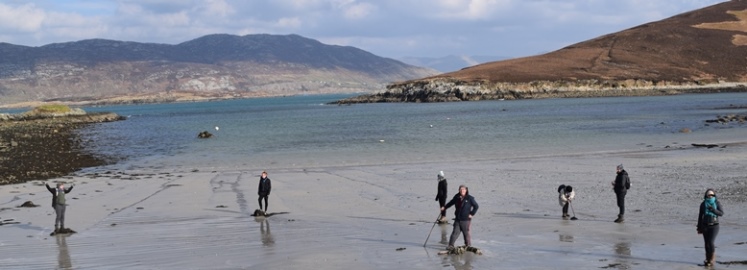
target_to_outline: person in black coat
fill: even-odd
[[[464,185],[460,185],[459,189],[459,193],[454,196],[441,210],[443,211],[454,205],[455,206],[455,220],[452,233],[449,242],[448,249],[454,249],[454,244],[460,232],[464,235],[465,246],[471,246],[471,236],[470,227],[472,218],[476,213],[479,207],[474,197],[469,194],[468,188]]]
[[[705,242],[705,254],[706,258],[704,262],[704,266],[712,266],[715,261],[715,246],[714,242],[719,230],[719,222],[718,218],[724,214],[723,209],[715,194],[715,190],[711,189],[707,189],[703,199],[703,202],[700,204],[698,217],[697,230],[698,234],[702,234]]]
[[[447,199],[448,193],[448,186],[447,181],[442,170],[437,176],[438,182],[438,187],[437,194],[435,200],[439,202],[439,207],[444,207]],[[440,223],[444,223],[447,221],[446,217],[446,213],[445,209],[441,210],[440,219],[437,221]]]
[[[60,229],[64,229],[64,221],[65,217],[66,203],[65,194],[69,193],[73,189],[73,185],[66,189],[65,190],[64,184],[60,182],[61,183],[57,183],[56,188],[52,188],[47,184],[45,184],[47,189],[53,195],[52,200],[52,206],[55,211],[56,215],[55,224],[55,233]]]
[[[625,198],[627,191],[630,187],[630,180],[628,174],[624,169],[622,163],[616,167],[616,172],[617,174],[615,179],[612,183],[614,191],[616,195],[617,203],[619,210],[618,218],[613,222],[620,223],[624,222],[625,206]]]
[[[262,210],[262,200],[264,199],[265,204],[264,205],[264,212],[266,212],[268,207],[268,196],[270,195],[271,189],[271,181],[267,176],[267,172],[263,171],[259,180],[258,193],[259,198],[258,199],[259,205],[259,209]]]

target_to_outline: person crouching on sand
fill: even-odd
[[[445,206],[440,208],[442,212],[444,211],[453,205],[455,205],[455,220],[449,242],[448,249],[453,249],[455,241],[458,238],[460,231],[463,235],[466,247],[471,247],[471,235],[470,231],[471,219],[476,213],[479,207],[474,197],[469,195],[468,188],[464,185],[459,185],[459,193],[454,196]]]
[[[64,184],[60,182],[59,184],[58,182],[56,188],[52,188],[47,184],[45,184],[47,189],[51,192],[53,196],[52,201],[52,206],[54,209],[56,214],[55,225],[55,233],[59,230],[64,229],[64,221],[65,217],[66,203],[65,194],[69,193],[73,188],[72,183],[69,188],[65,189]]]
[[[444,208],[448,194],[448,188],[447,181],[442,170],[437,176],[438,181],[438,185],[437,194],[435,200],[439,202],[439,206],[443,209],[441,209],[440,219],[437,221],[440,223],[444,223],[447,221],[446,216],[446,212]]]
[[[708,189],[705,194],[703,201],[700,205],[698,218],[697,229],[698,234],[702,234],[705,242],[705,254],[706,258],[704,262],[704,266],[712,266],[715,261],[715,247],[714,242],[719,230],[719,224],[718,217],[723,216],[723,209],[720,203],[717,199],[714,189]]]
[[[263,171],[259,180],[258,193],[259,198],[258,199],[259,205],[259,209],[262,210],[262,200],[264,199],[265,204],[264,205],[264,210],[265,214],[267,212],[268,204],[268,196],[270,195],[271,189],[271,181],[267,176],[267,172]]]
[[[568,211],[569,205],[574,198],[575,196],[575,192],[571,186],[569,185],[561,185],[558,187],[559,199],[559,203],[562,208],[562,218],[565,219],[569,219]]]

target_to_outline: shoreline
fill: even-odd
[[[731,83],[670,85],[658,86],[618,86],[612,87],[602,82],[595,82],[599,85],[578,83],[581,85],[572,86],[564,82],[546,82],[542,81],[526,83],[498,83],[480,82],[474,83],[437,80],[398,83],[389,85],[386,90],[381,92],[361,95],[331,102],[327,104],[345,105],[363,103],[434,102],[449,102],[495,100],[541,99],[552,98],[586,98],[609,97],[656,96],[691,94],[738,93],[747,92],[747,83],[737,82]]]
[[[0,121],[0,185],[14,184],[34,180],[46,180],[66,176],[83,168],[94,167],[111,164],[107,157],[91,153],[84,148],[76,130],[80,129],[92,124],[122,120],[121,116],[111,113],[94,113],[90,114],[59,117],[52,117],[24,120],[8,120]]]

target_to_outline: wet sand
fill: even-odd
[[[278,213],[269,217],[251,217],[258,206],[256,192],[260,168],[192,168],[86,172],[71,177],[54,179],[76,184],[69,196],[66,225],[78,232],[72,235],[49,236],[54,223],[51,196],[40,181],[0,186],[0,220],[13,219],[19,224],[0,225],[0,266],[10,269],[406,269],[700,269],[704,256],[702,237],[695,232],[697,208],[707,187],[717,188],[725,212],[717,242],[717,261],[724,263],[747,260],[747,181],[744,170],[747,146],[741,137],[718,143],[725,148],[680,147],[622,152],[599,152],[579,154],[417,164],[276,169],[269,171],[273,186],[268,213]],[[453,194],[460,184],[466,184],[481,206],[472,223],[473,245],[483,250],[483,254],[437,255],[448,240],[451,225],[436,225],[425,248],[423,244],[438,214],[435,198],[437,172],[444,170]],[[617,164],[624,163],[633,183],[626,200],[627,216],[624,224],[613,223],[618,211],[610,185]],[[572,208],[578,220],[561,220],[556,190],[559,184],[573,185],[578,194]],[[717,264],[715,269],[747,269],[747,264]],[[42,206],[34,208],[17,208],[27,200]],[[453,208],[448,210],[448,217],[453,219]]]

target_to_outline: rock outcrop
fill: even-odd
[[[125,118],[113,113],[86,113],[82,114],[77,110],[71,110],[73,115],[51,116],[39,115],[32,113],[5,115],[5,120],[0,121],[0,175],[0,185],[25,182],[31,180],[43,180],[63,176],[83,168],[105,165],[114,162],[108,157],[93,153],[84,148],[83,142],[75,130],[90,124],[124,120]]]

